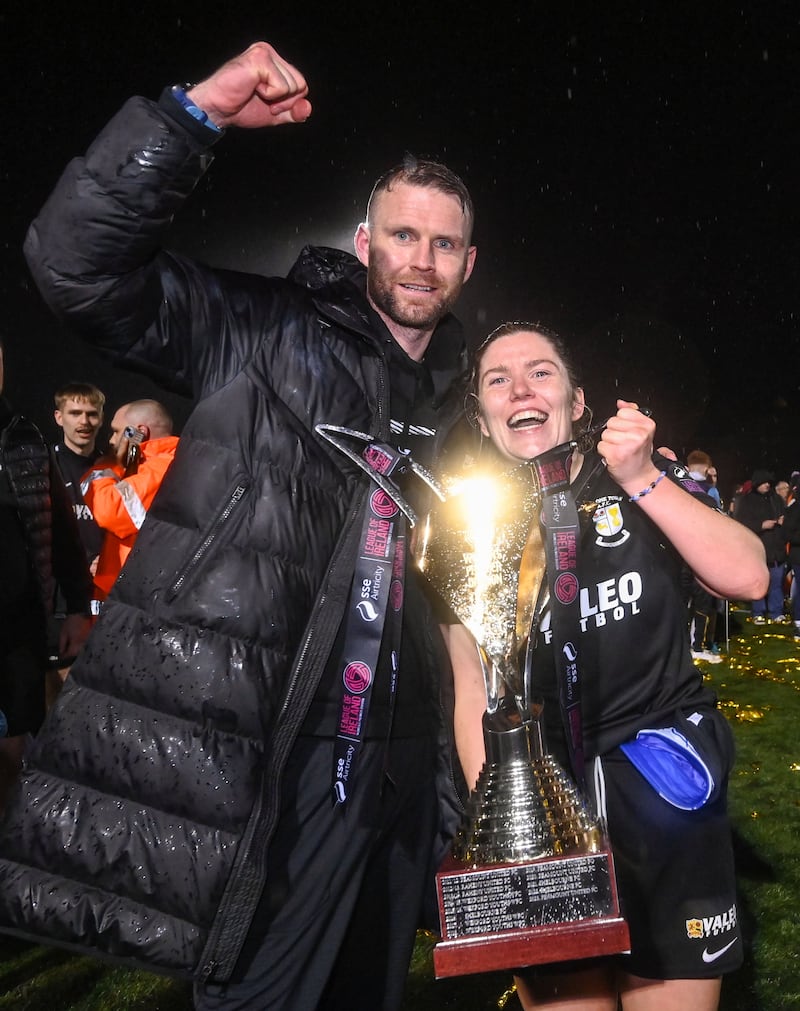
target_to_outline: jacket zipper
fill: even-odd
[[[241,481],[233,490],[225,504],[209,525],[208,532],[171,585],[165,596],[165,602],[172,602],[181,590],[190,576],[195,572],[214,544],[220,534],[223,524],[227,521],[247,490],[248,484]]]
[[[198,978],[203,983],[215,972],[219,972],[219,979],[223,981],[229,977],[239,956],[266,879],[267,840],[271,838],[278,816],[279,795],[272,789],[268,798],[262,775],[262,782],[245,835],[240,844],[230,878],[233,883],[223,896],[207,941]],[[328,593],[322,593],[317,602],[314,620],[305,635],[273,734],[269,777],[273,782],[281,775],[311,700],[321,678],[324,665],[319,663],[317,676],[304,682],[302,676],[308,663],[309,653],[320,652],[319,643],[329,641],[326,650],[330,650],[341,619],[336,609],[328,616],[323,614],[330,598]],[[329,575],[340,558],[348,559],[352,553],[344,548],[359,531],[364,497],[359,495],[351,510],[339,544],[339,550],[329,566]],[[299,685],[303,692],[292,719],[291,707]]]
[[[230,977],[240,953],[266,880],[267,845],[278,819],[279,792],[271,789],[269,799],[263,781],[245,834],[240,844],[230,878],[233,883],[225,892],[219,906],[203,952],[198,979],[203,984],[216,972],[222,982]],[[335,609],[329,618],[322,614],[329,600],[328,593],[321,593],[314,614],[296,661],[272,739],[271,778],[275,781],[281,774],[309,705],[321,679],[324,665],[319,663],[317,676],[303,684],[300,700],[291,719],[291,708],[310,654],[317,651],[320,643],[330,637],[329,652],[341,619]],[[362,493],[355,499],[325,576],[325,583],[329,583],[338,562],[346,563],[353,553],[345,549],[352,538],[358,536],[365,497]],[[378,420],[381,437],[385,437],[387,408],[386,362],[382,355],[378,357]]]

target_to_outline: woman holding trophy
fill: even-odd
[[[631,953],[518,970],[517,990],[524,1007],[615,1011],[621,998],[623,1011],[713,1011],[718,1005],[722,975],[742,964],[742,940],[737,923],[732,845],[726,810],[726,785],[733,754],[730,731],[691,657],[679,577],[683,561],[714,595],[752,600],[764,594],[768,579],[761,542],[744,527],[711,508],[685,471],[654,453],[655,423],[633,403],[617,400],[617,413],[604,424],[595,448],[578,434],[588,410],[565,347],[558,337],[535,324],[508,323],[495,330],[477,351],[469,397],[480,432],[509,467],[545,459],[558,447],[566,464],[566,490],[552,497],[551,512],[574,511],[577,546],[571,576],[538,596],[531,627],[528,663],[532,697],[542,701],[547,747],[581,784],[611,842],[622,911],[630,929]],[[473,787],[484,763],[482,721],[487,705],[486,681],[475,642],[463,624],[446,628],[456,685],[456,745],[467,782]],[[548,553],[548,570],[557,565]]]

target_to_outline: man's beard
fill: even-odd
[[[460,293],[461,285],[454,285],[448,292],[438,288],[436,299],[423,305],[403,300],[391,280],[378,269],[370,270],[368,277],[368,293],[374,306],[396,324],[407,328],[425,331],[432,330],[450,310]],[[415,283],[422,284],[426,283],[421,281]]]

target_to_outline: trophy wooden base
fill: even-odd
[[[448,859],[436,875],[442,940],[434,947],[435,978],[441,978],[628,952],[630,945],[628,926],[620,915],[610,850],[592,854],[542,859],[531,862],[472,868]]]

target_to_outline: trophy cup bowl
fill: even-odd
[[[526,658],[537,599],[545,568],[539,525],[540,507],[537,478],[529,465],[514,470],[447,481],[445,502],[436,505],[427,518],[417,554],[418,566],[474,637],[486,684],[487,708],[482,721],[487,760],[467,801],[465,817],[437,877],[441,938],[434,949],[434,966],[437,978],[583,958],[629,950],[628,927],[620,915],[611,852],[600,827],[571,778],[544,747],[540,707],[532,701]]]

